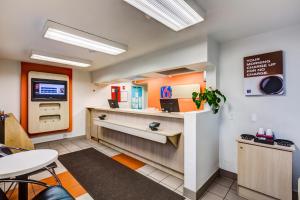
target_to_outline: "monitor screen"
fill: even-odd
[[[34,79],[34,78],[31,80],[32,84],[32,96],[31,100],[34,101],[67,101],[67,81],[54,80],[46,79]]]
[[[179,106],[178,99],[169,99],[165,98],[167,99],[160,99],[161,109],[162,111],[167,112],[180,112]]]
[[[112,108],[119,108],[119,105],[117,100],[108,99],[108,101],[111,109]]]

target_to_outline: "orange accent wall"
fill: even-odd
[[[196,72],[198,73],[187,74],[174,76],[170,77],[160,78],[151,79],[144,82],[145,83],[146,82],[148,86],[148,107],[154,107],[160,109],[160,88],[163,86],[186,85],[184,84],[200,84],[202,91],[206,86],[206,85],[204,81],[204,77],[202,72]],[[197,109],[194,103],[191,98],[187,99],[179,99],[179,104],[180,110],[181,112],[185,112],[197,110]],[[200,92],[200,87],[199,90]],[[192,98],[192,93],[191,96]]]
[[[23,128],[27,131],[28,131],[28,75],[30,71],[42,72],[49,73],[61,74],[69,76],[69,88],[68,92],[69,98],[69,117],[70,115],[69,124],[69,129],[63,131],[71,132],[72,130],[72,69],[68,68],[57,67],[53,66],[37,64],[24,62],[21,62],[21,85],[20,104],[21,102],[20,109],[20,121]],[[55,132],[48,132],[51,133],[57,133]],[[56,132],[60,132],[62,131],[58,131]]]

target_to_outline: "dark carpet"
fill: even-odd
[[[130,169],[107,156],[92,148],[87,149],[59,156],[59,160],[88,192],[95,200],[184,200],[185,198],[144,176]]]

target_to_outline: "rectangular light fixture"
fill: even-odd
[[[140,10],[151,17],[164,24],[175,31],[179,31],[193,25],[198,23],[204,20],[203,15],[204,17],[204,11],[192,0],[123,0],[126,2]]]
[[[117,55],[127,51],[127,46],[107,39],[98,36],[70,27],[57,23],[53,21],[47,21],[44,32],[44,37],[50,39],[69,44],[85,48],[91,50],[105,53],[113,55]]]
[[[30,57],[32,59],[44,61],[57,63],[67,65],[81,67],[89,67],[91,66],[91,62],[89,61],[78,59],[73,58],[65,57],[55,55],[45,54],[47,53],[37,52],[33,51]]]

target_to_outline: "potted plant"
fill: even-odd
[[[219,110],[222,105],[222,99],[224,104],[226,101],[226,97],[217,89],[215,89],[215,90],[210,87],[211,88],[207,88],[202,92],[203,91],[197,92],[193,92],[192,95],[193,102],[196,104],[197,109],[199,109],[202,103],[203,102],[208,104],[211,108],[214,114],[217,114]]]

